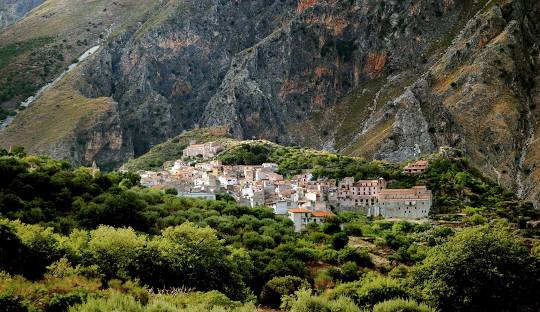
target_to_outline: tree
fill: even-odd
[[[540,295],[540,273],[538,263],[529,253],[527,249],[519,240],[515,233],[505,225],[497,224],[466,229],[452,238],[446,243],[432,249],[423,264],[413,269],[410,282],[433,306],[443,311],[526,311],[538,309],[537,299]]]
[[[157,237],[149,243],[149,249],[155,251],[149,259],[151,265],[158,266],[161,273],[157,277],[153,274],[146,274],[145,279],[141,278],[144,283],[158,287],[179,287],[183,286],[200,290],[218,290],[235,299],[242,299],[245,294],[245,287],[233,268],[227,257],[227,252],[223,245],[223,241],[218,239],[216,231],[208,227],[202,228],[198,227],[192,223],[186,222],[181,225],[165,229],[161,236]],[[139,270],[141,276],[146,269],[146,265],[140,265]]]
[[[142,235],[137,235],[134,230],[130,228],[124,229],[117,229],[107,226],[100,226],[99,228],[91,232],[91,236],[88,247],[90,253],[94,264],[98,265],[100,269],[105,275],[105,279],[118,278],[127,279],[130,275],[130,270],[131,262],[138,257],[138,254],[142,251],[146,244],[146,237]]]
[[[349,282],[358,279],[359,275],[358,274],[358,265],[354,262],[346,262],[341,266],[340,271],[341,271],[340,275],[340,279],[345,282]]]
[[[165,194],[174,195],[178,195],[178,192],[176,188],[169,188],[165,190]]]

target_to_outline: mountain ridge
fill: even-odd
[[[143,154],[153,146],[186,130],[199,127],[226,126],[233,137],[269,139],[278,143],[303,145],[372,158],[399,161],[416,158],[446,145],[463,149],[486,174],[538,204],[540,174],[535,155],[539,149],[537,137],[538,56],[535,52],[540,41],[539,5],[525,1],[411,1],[282,1],[209,1],[144,1],[146,5],[134,22],[126,17],[113,25],[112,35],[98,53],[82,65],[64,85],[63,95],[81,97],[89,115],[79,117],[73,129],[61,137],[31,139],[39,129],[30,117],[41,107],[45,117],[56,97],[45,95],[0,133],[0,143],[5,145],[21,143],[33,151],[86,164],[92,161],[119,163]],[[95,114],[92,108],[97,99],[105,99],[109,108],[102,114]],[[59,107],[71,106],[69,99]]]

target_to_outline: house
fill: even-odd
[[[288,210],[288,217],[293,223],[295,232],[301,232],[305,230],[307,225],[307,224],[311,222],[311,210],[310,210],[306,208],[294,208]]]
[[[218,179],[221,185],[226,188],[230,186],[233,186],[238,184],[238,180],[236,176],[230,175],[222,175],[218,177]]]
[[[354,183],[351,188],[351,198],[353,201],[355,207],[367,207],[372,206],[377,204],[378,200],[378,195],[382,189],[386,189],[387,183],[384,178],[380,178],[376,180],[360,180]]]
[[[288,200],[278,200],[273,203],[272,206],[275,215],[288,215],[288,210],[299,206],[296,202]]]
[[[211,158],[215,156],[220,152],[223,151],[223,147],[219,143],[215,142],[209,142],[202,144],[192,144],[187,147],[183,152],[183,157],[196,157]]]
[[[259,206],[260,205],[264,205],[265,201],[265,194],[264,189],[262,186],[258,186],[249,184],[247,184],[240,190],[241,194],[242,202],[247,205],[251,207]]]
[[[313,179],[313,175],[310,173],[306,173],[304,174],[296,175],[292,177],[292,180],[300,182],[307,182],[312,180]]]
[[[422,160],[420,160],[413,163],[409,163],[408,165],[404,167],[404,173],[411,174],[413,174],[422,173],[426,171],[428,167],[428,161]]]
[[[416,186],[410,189],[384,189],[379,192],[377,205],[369,208],[368,215],[376,216],[380,215],[386,218],[420,219],[428,217],[432,203],[432,192],[424,186]]]
[[[255,179],[256,181],[263,180],[277,181],[281,181],[283,180],[283,176],[264,168],[260,168],[255,171]]]
[[[262,166],[262,168],[264,168],[273,172],[276,172],[278,169],[278,165],[275,163],[263,163]]]
[[[312,218],[314,223],[320,224],[325,222],[328,218],[335,217],[335,214],[330,211],[313,211],[312,214]]]
[[[329,218],[335,216],[332,212],[328,211],[312,211],[306,208],[293,208],[288,210],[288,217],[293,223],[295,232],[301,232],[307,229],[307,224],[312,223],[316,223],[318,224],[323,223]]]

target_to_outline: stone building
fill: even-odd
[[[338,186],[337,196],[338,206],[339,209],[348,210],[355,209],[361,207],[370,207],[376,205],[378,202],[378,196],[379,192],[387,187],[387,182],[382,178],[375,180],[360,180],[355,182],[353,177],[347,177],[340,182]]]
[[[378,197],[378,205],[368,208],[368,215],[375,216],[382,216],[386,218],[420,219],[427,217],[430,211],[432,203],[432,192],[424,186],[416,186],[410,189],[384,189],[379,192]]]
[[[187,147],[183,152],[183,157],[196,157],[211,158],[215,156],[220,152],[223,151],[223,147],[219,143],[215,142],[209,142],[202,144],[192,144]]]

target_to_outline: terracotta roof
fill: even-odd
[[[297,213],[310,213],[312,212],[308,209],[304,208],[291,208],[293,209],[288,209],[288,212]]]
[[[331,217],[335,216],[335,214],[329,211],[315,211],[311,214],[315,217]]]

